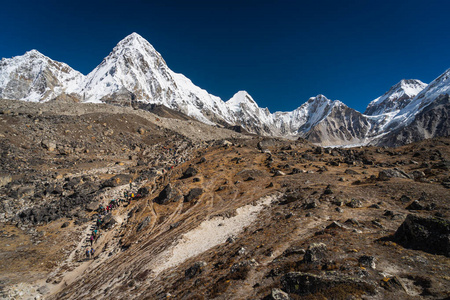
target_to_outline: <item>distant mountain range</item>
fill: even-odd
[[[267,108],[260,108],[252,97],[245,91],[238,92],[229,100],[225,101],[196,86],[184,75],[173,72],[167,65],[162,57],[149,42],[136,33],[132,33],[117,44],[110,54],[91,72],[86,76],[63,63],[55,61],[34,50],[12,58],[3,58],[0,62],[0,98],[30,101],[46,101],[62,98],[67,98],[81,102],[110,103],[120,105],[129,105],[134,101],[162,105],[208,124],[224,126],[239,126],[251,133],[292,138],[302,137],[324,146],[365,145],[369,144],[395,146],[429,137],[450,135],[449,107],[450,73],[449,69],[428,85],[418,80],[403,80],[392,87],[382,96],[370,102],[364,114],[350,108],[340,101],[332,101],[321,95],[311,98],[298,108],[290,112],[278,112],[270,113]]]

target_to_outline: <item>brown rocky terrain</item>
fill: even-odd
[[[317,147],[303,140],[292,141],[248,136],[222,128],[212,127],[168,111],[153,110],[162,117],[139,109],[93,104],[77,104],[60,100],[42,104],[0,100],[0,146],[2,151],[0,177],[0,289],[2,297],[8,299],[397,299],[445,299],[450,297],[450,192],[450,138],[431,139],[397,148],[364,147],[347,149]],[[96,224],[96,209],[114,199],[123,198],[124,191],[142,194],[128,203],[122,203],[101,219],[100,236],[93,246],[96,251],[93,259],[85,259],[85,250],[90,247],[88,239]]]

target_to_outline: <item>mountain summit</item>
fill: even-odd
[[[36,102],[41,101],[48,101],[63,93],[72,93],[82,82],[84,77],[80,72],[76,71],[66,64],[52,60],[36,50],[30,50],[23,55],[10,58],[3,58],[0,62],[0,98],[9,99],[17,99]]]
[[[368,106],[364,114],[369,115],[377,115],[385,113],[389,113],[394,111],[398,111],[408,105],[413,98],[425,88],[428,86],[419,80],[411,79],[409,80],[402,80],[398,83],[390,88],[390,90],[380,97],[372,101]]]

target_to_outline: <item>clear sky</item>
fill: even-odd
[[[119,41],[132,32],[136,32],[149,41],[162,56],[173,71],[184,74],[198,86],[226,101],[240,90],[246,90],[261,107],[268,107],[271,112],[293,110],[313,96],[321,93],[331,100],[340,100],[349,106],[363,112],[370,101],[381,95],[402,79],[419,79],[428,83],[450,67],[450,1],[422,1],[314,0],[310,1],[218,0],[201,1],[191,0],[144,0],[110,1],[96,0],[58,1],[15,0],[0,2],[0,57],[10,57],[24,54],[28,50],[35,49],[55,60],[64,62],[85,75],[94,69]]]

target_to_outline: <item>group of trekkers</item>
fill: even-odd
[[[120,207],[121,204],[130,204],[132,199],[137,199],[142,197],[142,195],[133,193],[134,192],[129,192],[125,191],[123,195],[125,198],[115,199],[111,200],[108,205],[104,206],[101,204],[97,210],[96,222],[89,237],[88,241],[89,245],[86,246],[86,257],[89,261],[90,258],[94,259],[95,251],[93,247],[94,243],[97,241],[100,236],[100,230],[104,224],[104,217],[110,213],[111,213],[113,209]]]

